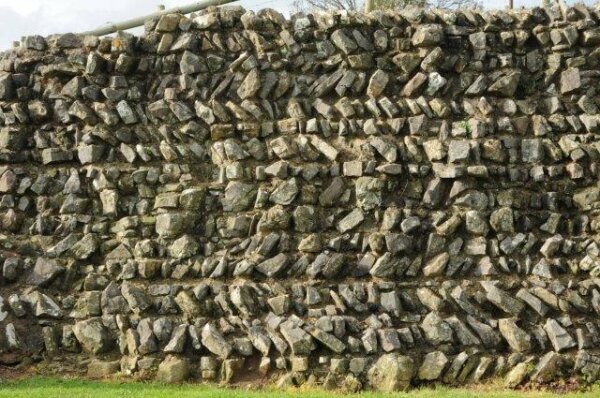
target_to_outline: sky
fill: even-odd
[[[154,12],[160,4],[168,8],[184,5],[194,2],[193,0],[0,0],[0,49],[8,49],[15,40],[20,40],[21,36],[36,34],[47,35],[55,33],[78,32],[89,30],[99,27],[109,22],[119,22]],[[293,9],[292,0],[241,0],[236,3],[247,9],[257,10],[263,8],[273,8],[287,14]],[[508,0],[483,0],[485,8],[504,8]],[[539,5],[541,0],[514,0],[515,7]],[[592,4],[595,0],[584,0],[585,3]]]

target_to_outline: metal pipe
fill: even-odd
[[[168,9],[163,9],[147,15],[130,19],[119,23],[110,23],[97,29],[80,33],[83,35],[90,35],[101,36],[117,32],[117,31],[129,29],[143,25],[145,21],[167,14],[177,13],[186,14],[204,9],[213,6],[217,6],[231,3],[238,0],[203,0],[184,6],[175,7]]]

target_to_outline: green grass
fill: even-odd
[[[278,391],[274,390],[254,391],[191,384],[175,385],[163,385],[155,383],[105,381],[107,382],[42,377],[33,377],[28,379],[1,381],[0,386],[0,398],[61,398],[84,397],[104,398],[125,397],[158,398],[166,397],[179,398],[262,398],[270,397],[285,398],[289,397],[318,398],[352,397],[379,398],[403,397],[408,398],[547,398],[554,397],[573,398],[577,397],[588,398],[596,398],[600,396],[600,387],[595,387],[588,391],[558,395],[549,392],[535,391],[524,392],[507,390],[496,386],[478,386],[471,389],[431,388],[414,390],[408,393],[388,394],[367,393],[351,395],[345,395],[328,391],[316,390],[298,390]]]

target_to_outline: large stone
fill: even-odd
[[[569,68],[561,73],[560,82],[560,88],[562,94],[567,94],[573,92],[581,87],[580,71],[576,68]]]
[[[113,346],[113,341],[107,328],[103,324],[100,318],[89,318],[91,319],[76,322],[73,328],[73,331],[77,339],[85,351],[91,354],[100,354],[108,351]]]
[[[480,283],[486,292],[486,298],[492,303],[507,313],[517,316],[523,311],[524,307],[523,302],[515,298],[511,295],[503,290],[499,288],[491,281],[481,281]]]
[[[369,81],[367,89],[367,95],[370,97],[376,98],[380,96],[384,91],[389,81],[389,77],[387,73],[379,69],[374,72]]]
[[[433,351],[426,354],[420,367],[418,373],[418,379],[426,381],[431,381],[438,380],[441,376],[445,369],[448,363],[448,359],[444,353],[440,351]]]
[[[15,86],[12,74],[8,73],[0,73],[0,101],[7,101],[12,100],[16,93]]]
[[[201,336],[201,341],[204,346],[211,352],[219,357],[224,359],[228,358],[231,353],[233,348],[229,342],[227,342],[223,336],[215,326],[208,322],[202,329]]]
[[[532,347],[531,338],[528,333],[516,325],[515,320],[508,318],[500,319],[498,322],[500,332],[505,339],[508,343],[512,350],[516,352],[524,352],[529,351]]]
[[[356,199],[357,205],[364,210],[370,210],[380,206],[382,203],[382,199],[383,181],[372,177],[359,177],[355,183]]]
[[[453,342],[453,332],[451,327],[435,312],[430,312],[423,320],[421,324],[421,330],[422,328],[429,343],[435,346],[440,344]]]
[[[258,69],[254,68],[247,74],[242,83],[239,87],[237,91],[238,95],[242,100],[253,97],[257,93],[261,86],[260,73]]]
[[[360,209],[356,208],[341,219],[337,224],[337,228],[340,233],[344,233],[356,227],[361,224],[364,220],[364,214]]]
[[[416,369],[413,359],[408,356],[403,356],[398,354],[390,353],[381,356],[368,371],[368,380],[371,387],[375,390],[388,393],[398,391],[405,391],[410,387],[413,376],[414,377]]]
[[[50,285],[60,275],[65,271],[64,267],[58,264],[56,260],[45,258],[40,256],[36,261],[34,268],[27,281],[29,284],[41,287],[44,287]]]
[[[544,325],[544,330],[545,330],[552,345],[555,351],[559,352],[576,346],[576,342],[572,337],[555,319],[549,318]]]
[[[437,45],[441,43],[444,39],[444,31],[441,25],[435,24],[424,24],[418,26],[412,38],[412,45],[419,47],[424,47]]]
[[[280,329],[281,333],[291,348],[293,355],[310,355],[311,353],[316,347],[311,335],[299,327],[288,321],[280,325]]]
[[[488,88],[488,92],[492,94],[504,97],[512,97],[515,93],[517,89],[521,76],[520,72],[512,72],[507,75],[499,78]]]
[[[287,265],[289,260],[287,255],[283,253],[279,253],[279,254],[260,263],[256,266],[256,270],[261,273],[268,277],[272,277],[275,276],[283,270]]]
[[[157,216],[156,219],[155,229],[158,235],[167,238],[174,237],[178,235],[184,231],[187,225],[187,221],[184,215],[179,213],[162,213]]]
[[[255,185],[235,181],[231,181],[227,186],[222,201],[223,210],[226,211],[237,212],[247,210],[251,207],[255,199],[257,192]]]
[[[299,192],[299,186],[296,178],[291,178],[280,183],[275,190],[271,193],[270,197],[270,201],[276,204],[285,205],[290,205],[294,200]]]
[[[87,377],[94,379],[99,379],[109,377],[119,372],[121,367],[119,360],[109,361],[105,361],[94,359],[89,363],[87,370]]]
[[[158,370],[156,375],[156,379],[161,382],[168,383],[177,383],[185,381],[189,377],[190,371],[190,367],[188,361],[184,359],[179,358],[175,356],[170,355],[165,358],[159,365]]]
[[[356,50],[358,47],[355,41],[350,37],[342,30],[338,29],[331,34],[331,39],[334,44],[341,50],[346,54],[349,54]]]

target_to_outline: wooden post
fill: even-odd
[[[509,9],[513,9],[514,7],[513,0],[508,0],[508,7]]]
[[[145,21],[154,18],[167,14],[177,13],[186,14],[204,9],[213,6],[217,6],[230,3],[238,0],[203,0],[185,6],[175,7],[168,9],[163,9],[147,15],[131,19],[118,23],[111,23],[97,29],[80,33],[83,35],[90,35],[101,36],[132,28],[143,25]]]
[[[373,6],[374,0],[365,0],[365,7],[364,12],[367,13],[371,12],[373,10]]]

